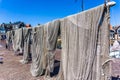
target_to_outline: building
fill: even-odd
[[[112,26],[114,27],[110,26],[110,46],[112,46],[114,41],[116,40],[120,42],[120,26]]]

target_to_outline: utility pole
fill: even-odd
[[[81,0],[81,8],[83,12],[84,10],[84,0]],[[76,3],[78,0],[75,0]]]
[[[81,6],[83,12],[84,10],[84,1],[82,0],[81,2]]]

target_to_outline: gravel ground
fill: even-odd
[[[22,56],[15,56],[13,52],[13,51],[6,50],[5,47],[4,42],[1,43],[0,41],[0,58],[3,58],[3,64],[0,63],[0,80],[44,80],[44,76],[37,77],[33,77],[30,72],[30,63],[26,64],[22,64],[18,61],[22,59]],[[56,55],[57,60],[61,59],[60,58],[60,56]],[[60,50],[57,51],[60,52]],[[51,79],[53,80],[52,77]]]

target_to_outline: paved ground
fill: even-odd
[[[115,60],[111,62],[112,67],[111,71],[112,69],[112,76],[117,77],[119,75],[120,77],[120,59],[114,59],[116,58],[112,59]]]
[[[18,61],[22,59],[22,56],[15,56],[13,51],[8,51],[10,50],[5,49],[5,45],[3,41],[2,43],[0,40],[0,58],[3,58],[3,64],[0,63],[0,80],[44,80],[44,76],[37,77],[33,77],[30,72],[30,67],[31,63],[27,64],[22,64]],[[111,63],[112,67],[112,76],[116,77],[118,74],[120,77],[120,59],[113,59],[115,60]],[[55,62],[59,63],[60,57],[60,52],[61,54],[60,50],[57,50],[57,53],[55,57],[56,57],[56,61]],[[56,73],[57,73],[59,68],[57,66],[55,72]],[[50,79],[53,80],[53,79],[54,78]],[[59,65],[58,63],[57,65]]]
[[[3,58],[3,64],[0,64],[0,80],[44,80],[44,76],[37,77],[33,77],[30,72],[30,63],[28,64],[22,64],[18,61],[22,59],[22,56],[15,56],[13,52],[13,51],[6,50],[4,44],[0,44],[0,57]],[[57,57],[58,59],[60,58],[58,57]]]

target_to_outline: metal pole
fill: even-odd
[[[84,10],[84,1],[82,0],[81,2],[81,6],[83,12]]]
[[[81,0],[81,10],[84,11],[84,0]],[[78,0],[75,0],[76,3]]]

